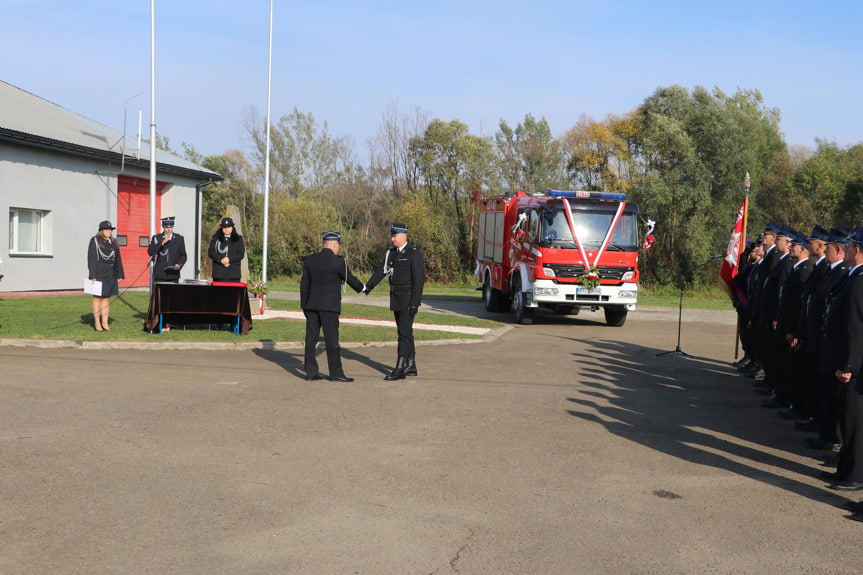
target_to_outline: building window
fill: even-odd
[[[51,251],[50,230],[50,211],[19,208],[10,208],[9,217],[9,248],[10,254],[30,255],[50,255]]]

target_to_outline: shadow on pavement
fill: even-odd
[[[261,358],[279,365],[286,371],[300,379],[305,379],[304,360],[304,352],[300,350],[293,352],[274,350],[252,349],[253,353]],[[351,349],[341,348],[341,355],[343,362],[356,362],[361,363],[383,374],[391,372],[391,367],[376,361]],[[321,367],[326,368],[326,351],[320,346],[316,351],[316,356]],[[350,376],[351,372],[346,374]]]
[[[741,377],[728,365],[696,357],[656,356],[661,350],[610,340],[577,340],[585,346],[585,351],[573,353],[579,372],[579,383],[585,387],[576,396],[566,398],[572,407],[566,411],[572,416],[602,425],[615,435],[690,462],[722,469],[822,502],[837,503],[837,496],[789,476],[788,472],[810,477],[818,476],[814,468],[782,456],[781,452],[795,452],[794,445],[802,445],[802,434],[778,427],[789,423],[776,418],[774,411],[761,408],[751,393],[750,380]]]

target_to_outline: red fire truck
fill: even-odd
[[[485,306],[490,311],[512,310],[517,323],[530,324],[535,308],[544,307],[561,314],[577,314],[582,307],[594,311],[603,308],[608,326],[623,326],[629,311],[635,310],[638,292],[638,252],[642,247],[638,239],[638,205],[626,203],[624,194],[549,189],[543,196],[529,196],[522,192],[510,197],[499,196],[480,200],[476,274],[481,280]],[[650,235],[643,246],[648,248],[653,239]]]

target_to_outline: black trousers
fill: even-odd
[[[835,443],[840,443],[839,421],[844,404],[845,384],[840,384],[836,379],[834,373],[818,372],[818,408],[815,420],[819,427],[819,438]]]
[[[863,482],[863,437],[860,437],[861,429],[858,418],[863,411],[863,396],[858,389],[858,378],[853,378],[847,383],[839,383],[840,389],[840,395],[844,400],[840,417],[840,429],[843,443],[839,455],[839,461],[836,473],[845,480],[856,482]]]
[[[740,328],[739,334],[741,345],[744,351],[744,355],[751,360],[757,360],[757,352],[755,348],[753,329],[748,317],[744,312],[738,310],[738,321]]]
[[[303,310],[306,320],[306,329],[304,366],[307,376],[314,376],[320,374],[316,357],[316,348],[321,328],[323,329],[329,373],[329,377],[338,377],[344,375],[340,356],[339,335],[339,314],[335,312],[316,310]]]
[[[412,327],[414,318],[407,309],[403,311],[394,311],[394,316],[397,327],[398,337],[398,344],[397,348],[399,357],[406,357],[413,356],[415,352],[414,340]]]
[[[796,395],[793,401],[796,410],[799,404],[801,414],[809,417],[816,418],[820,415],[819,402],[819,383],[817,365],[817,353],[810,350],[804,345],[800,353],[798,378],[792,380],[799,386],[795,391]]]
[[[771,388],[775,390],[778,382],[781,377],[782,366],[779,362],[779,343],[777,339],[776,330],[771,327],[761,326],[759,329],[759,336],[762,347],[761,351],[763,367],[766,373],[766,378]]]

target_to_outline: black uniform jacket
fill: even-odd
[[[794,334],[797,327],[802,310],[803,294],[804,286],[812,271],[812,264],[808,259],[793,265],[787,280],[780,289],[779,304],[777,316],[777,331],[783,339],[788,332]]]
[[[820,261],[814,265],[812,271],[803,286],[801,304],[801,312],[796,326],[792,331],[797,338],[802,340],[805,347],[808,341],[811,345],[807,346],[807,352],[816,352],[815,343],[817,339],[817,331],[822,323],[813,314],[815,306],[815,294],[824,281],[830,269],[830,265],[826,257],[822,257]]]
[[[214,281],[236,280],[241,277],[241,264],[242,260],[245,255],[245,249],[242,236],[236,233],[232,233],[226,241],[224,234],[220,232],[213,236],[210,242],[208,250],[208,257],[213,261],[212,272]],[[227,255],[230,262],[230,267],[224,267],[220,260]],[[227,248],[227,252],[223,251]]]
[[[182,235],[174,233],[169,241],[163,244],[165,237],[165,232],[152,236],[148,249],[148,254],[151,258],[155,257],[153,273],[155,279],[178,280],[180,276],[180,270],[166,269],[175,265],[179,265],[181,269],[187,260],[187,256],[184,239]]]
[[[300,286],[301,296],[301,307],[305,310],[328,311],[340,314],[341,308],[342,281],[346,283],[357,292],[363,291],[363,284],[348,269],[346,260],[329,249],[325,248],[319,252],[306,257],[304,262]]]
[[[412,307],[419,307],[421,303],[422,293],[425,280],[424,261],[420,250],[406,243],[401,253],[395,246],[389,249],[386,253],[384,261],[374,272],[367,285],[368,292],[374,288],[389,272],[390,290],[390,310],[395,311],[406,311]]]
[[[97,237],[92,237],[89,243],[88,250],[88,278],[100,281],[109,281],[113,279],[124,279],[125,277],[119,249],[117,245],[113,241],[109,240],[105,242],[101,249],[98,246],[98,241]]]
[[[863,359],[863,264],[854,270],[848,277],[841,291],[837,296],[837,306],[842,312],[842,337],[836,344],[838,348],[837,368],[842,372],[851,373],[853,378],[859,376]]]
[[[785,257],[780,259],[766,277],[762,288],[759,305],[759,323],[763,326],[770,326],[773,321],[777,320],[779,301],[779,292],[781,288],[787,280],[789,276],[794,263],[791,258],[789,253]]]
[[[753,324],[757,324],[760,302],[761,289],[767,269],[763,263],[763,259],[752,265],[747,280],[747,295],[749,304],[747,310],[747,314]]]
[[[772,272],[778,263],[781,256],[774,245],[765,254],[763,258],[762,265],[764,265],[766,270],[766,275]]]
[[[821,323],[817,335],[819,341],[818,346],[818,373],[833,375],[837,369],[839,340],[842,336],[843,321],[842,312],[838,305],[838,295],[842,290],[848,277],[848,268],[844,262],[840,262],[839,264],[831,268],[819,288],[813,295],[814,303],[812,313],[812,318]]]

